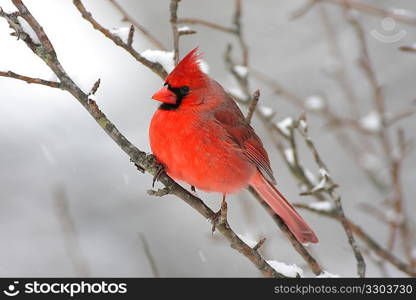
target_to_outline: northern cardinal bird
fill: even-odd
[[[167,77],[163,88],[153,95],[152,99],[162,102],[152,119],[149,131],[151,148],[158,162],[162,165],[169,176],[176,180],[183,181],[201,190],[211,192],[218,192],[224,195],[235,193],[249,186],[253,187],[261,197],[285,223],[300,243],[315,243],[319,240],[313,231],[280,192],[274,186],[276,182],[271,168],[268,156],[259,137],[248,123],[233,99],[226,93],[220,84],[201,71],[199,64],[200,56],[196,48],[184,57]]]

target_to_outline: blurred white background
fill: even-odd
[[[157,198],[146,195],[146,190],[151,188],[152,176],[140,174],[126,155],[106,135],[75,99],[63,91],[0,77],[0,276],[82,276],[70,261],[71,250],[66,246],[54,196],[56,189],[64,189],[79,241],[79,246],[92,276],[154,276],[139,233],[145,237],[160,275],[172,277],[260,276],[252,264],[228,246],[218,234],[211,235],[211,225],[182,201],[172,196]],[[148,151],[148,126],[157,104],[149,98],[162,84],[160,79],[83,20],[70,0],[25,0],[25,4],[42,25],[52,42],[65,69],[87,92],[99,77],[102,84],[97,93],[97,104],[128,138],[141,149]],[[332,106],[342,111],[345,101],[335,82],[323,73],[329,57],[328,41],[317,8],[293,22],[289,17],[304,1],[244,0],[243,24],[250,51],[250,64],[275,78],[287,88],[304,97],[323,92]],[[360,202],[379,203],[381,198],[319,119],[311,117],[310,122],[311,135],[340,189],[346,213],[384,246],[388,228],[362,212],[358,206]],[[416,26],[397,23],[397,30],[406,30],[406,35],[397,43],[383,43],[369,35],[371,30],[381,30],[381,17],[366,15],[363,20],[372,59],[379,79],[385,90],[388,108],[394,110],[410,106],[416,95],[416,56],[398,51],[398,46],[412,44],[416,41]],[[300,258],[266,213],[246,191],[229,199],[229,221],[234,230],[255,240],[261,237],[268,237],[262,252],[266,258],[304,267],[307,276],[311,275]],[[322,242],[308,249],[319,257],[325,270],[343,276],[356,276],[356,264],[342,228],[338,223],[306,212],[301,212],[316,231]],[[236,41],[232,36],[203,27],[191,26],[198,34],[181,38],[181,56],[198,45],[204,53],[212,76],[228,89],[237,86],[223,64],[223,56],[227,43]],[[11,31],[4,19],[0,19],[0,69],[46,79],[53,79],[51,72],[22,42],[9,35]],[[145,1],[119,0],[123,7],[170,48],[172,43],[169,21],[169,0]],[[233,1],[181,0],[179,11],[180,17],[198,17],[225,25],[231,24]],[[260,123],[255,121],[254,126],[265,142],[281,190],[292,201],[310,201],[307,197],[300,197],[295,181],[268,140]],[[351,27],[347,25],[339,7],[329,5],[330,18],[348,64],[355,64],[359,50]],[[89,0],[84,3],[98,21],[108,28],[128,26],[121,21],[122,16],[105,0]],[[262,89],[261,103],[277,110],[277,120],[290,116],[297,117],[301,111],[273,94],[259,82],[253,80],[250,87]],[[415,156],[413,152],[405,163],[402,177],[408,212],[416,210]],[[364,111],[369,108],[371,92],[360,71],[349,73]],[[391,1],[365,1],[379,6],[403,8],[416,12],[416,2],[409,0]],[[215,211],[220,205],[220,195],[199,193]],[[136,34],[134,45],[140,52],[153,47],[140,34]],[[409,135],[415,137],[415,118],[410,118],[401,123]],[[379,271],[368,258],[368,276],[380,276]],[[9,0],[0,0],[0,6],[8,11],[13,7]],[[401,272],[389,266],[389,275],[404,276]]]

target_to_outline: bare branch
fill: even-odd
[[[291,19],[293,20],[301,17],[310,11],[315,5],[319,0],[307,0],[307,2],[302,6],[291,14]]]
[[[13,4],[18,8],[21,18],[22,16],[34,30],[44,49],[50,55],[56,55],[53,47],[47,36],[43,30],[43,29],[37,21],[29,12],[26,7],[21,0],[12,0]]]
[[[245,96],[245,101],[248,101],[251,97],[251,93],[250,89],[248,85],[248,76],[242,76],[237,72],[235,68],[237,64],[234,61],[231,56],[232,48],[231,44],[229,44],[224,55],[224,59],[229,70],[232,74],[236,80],[239,85]]]
[[[187,30],[180,29],[179,32],[178,30],[180,36],[186,35],[190,35],[195,34],[198,32],[196,31],[191,29]]]
[[[400,14],[393,10],[389,10],[380,8],[369,4],[364,3],[360,1],[352,0],[318,0],[316,1],[324,2],[337,5],[346,8],[354,9],[362,12],[378,16],[385,17],[389,17],[396,20],[401,22],[406,23],[413,25],[416,25],[416,17],[408,14]]]
[[[170,5],[170,21],[172,29],[173,42],[174,56],[174,64],[177,65],[179,61],[179,34],[177,24],[177,16],[178,4],[181,0],[171,0]]]
[[[0,76],[12,78],[24,81],[28,83],[29,84],[35,84],[44,85],[49,87],[63,89],[59,82],[45,80],[37,78],[34,78],[18,74],[11,71],[6,72],[0,71]]]
[[[362,170],[367,174],[371,182],[385,195],[389,188],[387,184],[381,181],[375,171],[371,171],[363,166],[361,158],[362,153],[350,137],[341,130],[337,130],[335,133],[337,138],[340,143],[353,157]],[[294,94],[282,87],[279,83],[258,71],[254,70],[251,68],[249,73],[269,86],[275,93],[301,109],[306,109],[303,99]],[[321,111],[310,111],[316,114],[327,120],[329,125],[342,129],[347,126],[368,136],[371,133],[363,131],[359,126],[358,120],[347,120],[342,118],[336,114],[327,106]],[[295,166],[286,160],[285,153],[285,147],[271,135],[271,137],[279,152],[294,176],[305,186],[310,190],[309,181],[302,169]],[[413,115],[414,111],[411,107],[394,115],[386,120],[386,127],[390,126],[395,122],[403,117]],[[288,136],[281,133],[277,127],[273,127],[273,124],[267,124],[271,120],[264,119],[267,128],[274,128],[283,138],[288,139]],[[314,196],[319,200],[322,200],[320,194],[315,192],[314,193],[306,192],[306,194]],[[405,241],[410,241],[411,233],[405,233],[409,237]],[[405,269],[410,270],[412,266],[408,265]],[[379,255],[379,250],[374,252]],[[410,257],[408,250],[406,255]],[[399,158],[403,160],[403,155]],[[368,245],[371,249],[372,244]],[[377,96],[378,92],[373,94]],[[342,123],[343,127],[339,127]],[[404,226],[408,228],[408,224]],[[289,137],[289,142],[291,138]]]
[[[145,254],[149,262],[153,275],[155,278],[159,278],[160,276],[160,274],[155,260],[151,252],[146,238],[144,234],[143,233],[139,233],[139,237],[142,243]]]
[[[314,273],[318,275],[323,272],[319,264],[301,243],[296,238],[288,228],[281,218],[270,208],[252,188],[247,188],[259,202],[272,218],[275,223],[277,224],[280,229],[286,236],[294,248],[302,257]],[[234,62],[231,56],[231,45],[228,45],[224,58],[228,71],[233,75],[243,92],[245,99],[238,99],[234,97],[237,101],[243,105],[248,106],[250,105],[250,90],[248,84],[248,76],[242,77],[240,75],[235,69],[236,64]],[[236,1],[236,12],[234,16],[234,22],[240,22],[236,19],[240,18],[241,2]],[[254,109],[254,113],[260,118],[265,125],[270,122],[270,118],[264,116],[259,111]],[[241,29],[236,34],[242,35]],[[244,45],[240,43],[240,47],[244,47]],[[265,127],[269,129],[269,126]],[[242,51],[244,54],[244,49]]]
[[[89,94],[90,95],[94,95],[97,91],[100,85],[101,81],[101,79],[98,79],[94,84]]]
[[[302,110],[306,109],[304,105],[304,100],[300,97],[286,89],[274,79],[260,71],[255,69],[252,67],[250,67],[250,73],[254,78],[263,83],[267,86],[277,95],[289,100],[289,102]]]
[[[403,272],[413,277],[416,277],[416,273],[409,264],[407,264],[396,257],[389,251],[385,249],[381,246],[372,238],[366,233],[364,231],[361,227],[357,225],[347,218],[347,222],[348,222],[351,229],[354,233],[357,236],[365,243],[379,256],[388,261],[398,269]],[[314,209],[309,206],[302,203],[296,203],[295,206],[299,208],[305,209],[311,212],[334,219],[338,219],[339,217],[336,213],[332,212],[328,212],[321,210]]]
[[[416,54],[416,45],[413,45],[409,46],[401,46],[399,49],[402,51],[406,52],[410,52]]]
[[[228,33],[236,34],[236,30],[233,28],[227,27],[214,23],[200,19],[194,18],[178,18],[177,21],[178,24],[187,24],[200,25],[204,26],[217,30]]]
[[[67,195],[63,186],[58,186],[53,190],[55,204],[56,214],[62,230],[62,234],[65,244],[65,248],[69,257],[78,276],[87,277],[92,276],[86,259],[82,252],[79,242],[77,231],[72,217],[70,213],[68,200]]]
[[[243,35],[241,18],[242,14],[242,7],[241,0],[235,0],[235,11],[233,19],[234,26],[235,24],[236,32],[235,30],[242,52],[243,61],[242,59],[242,65],[247,67],[248,65],[248,47],[246,43]]]
[[[326,165],[321,158],[313,142],[310,138],[308,134],[306,125],[297,126],[298,132],[304,137],[306,144],[311,152],[313,157],[321,172],[323,177],[324,176],[329,187],[325,190],[334,202],[337,214],[347,236],[350,245],[354,253],[355,257],[357,261],[357,272],[360,277],[365,277],[366,265],[364,259],[353,235],[351,229],[344,213],[341,201],[341,197],[335,193],[334,187],[337,187],[338,185],[334,183],[332,179],[329,175],[328,169]],[[305,122],[305,120],[301,120],[301,122]]]
[[[166,49],[160,41],[153,35],[142,25],[138,23],[135,19],[131,17],[123,7],[115,0],[109,0],[112,5],[123,15],[123,21],[130,23],[137,29],[157,48],[162,50],[166,50]]]
[[[287,238],[291,244],[308,265],[314,274],[318,275],[322,273],[323,271],[320,265],[316,259],[309,253],[305,246],[300,243],[289,229],[282,219],[277,215],[257,193],[253,188],[249,187],[248,189],[255,198],[262,206],[272,218],[277,225]]]
[[[328,38],[330,54],[336,61],[340,66],[333,72],[336,82],[339,86],[349,104],[348,106],[350,109],[351,115],[357,118],[360,117],[359,108],[359,100],[355,93],[347,74],[346,67],[347,63],[346,63],[339,45],[337,33],[335,32],[334,27],[330,22],[330,15],[324,6],[320,5],[319,7],[319,11],[322,22]],[[365,141],[362,142],[366,143]]]
[[[127,44],[129,47],[132,47],[133,40],[134,36],[135,28],[132,24],[129,29],[128,39]]]
[[[400,176],[401,174],[401,162],[403,159],[403,155],[397,158],[394,153],[394,142],[391,141],[388,128],[389,124],[387,116],[384,92],[379,82],[372,62],[371,61],[364,29],[357,18],[349,13],[348,18],[355,31],[359,41],[360,49],[360,65],[368,81],[373,92],[373,104],[380,120],[380,128],[377,133],[377,139],[384,152],[384,158],[390,172],[390,176],[392,197],[392,206],[396,214],[404,219],[399,225],[397,222],[391,222],[390,227],[390,235],[387,249],[392,250],[396,241],[396,233],[399,232],[402,237],[402,246],[409,262],[416,265],[416,262],[412,256],[411,234],[406,214],[404,208],[403,194]]]
[[[95,29],[99,31],[104,34],[107,38],[111,40],[118,46],[123,48],[129,53],[139,62],[150,69],[162,78],[166,77],[167,73],[159,63],[155,63],[148,60],[144,57],[139,54],[132,46],[127,43],[123,42],[121,38],[113,34],[107,29],[101,25],[93,18],[91,13],[87,11],[81,0],[73,0],[74,4],[81,14],[83,18],[89,22],[93,27]]]
[[[248,108],[248,112],[246,118],[246,120],[250,125],[252,117],[256,108],[260,95],[260,89],[259,91],[258,89],[254,92],[249,105]]]
[[[261,238],[253,248],[253,250],[257,250],[256,251],[260,249],[264,244],[266,240],[266,238],[262,238],[262,240]]]

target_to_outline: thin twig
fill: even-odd
[[[188,30],[181,29],[179,30],[178,28],[179,36],[188,35],[196,34],[198,32],[192,29],[186,29]]]
[[[29,84],[35,84],[44,85],[49,87],[63,89],[59,82],[45,80],[37,78],[30,77],[18,74],[11,71],[6,72],[0,71],[0,76],[12,78],[24,81],[28,83]]]
[[[132,24],[129,29],[128,39],[127,44],[129,47],[132,47],[133,40],[134,36],[135,28]]]
[[[339,115],[330,107],[328,103],[324,103],[323,109],[316,111],[307,111],[312,114],[315,114],[323,119],[327,122],[327,126],[331,129],[334,129],[334,134],[337,140],[345,151],[353,158],[355,162],[382,194],[386,193],[387,185],[378,178],[379,174],[373,170],[369,170],[363,166],[363,162],[361,158],[363,153],[360,143],[356,143],[344,129],[349,129],[358,130],[364,133],[368,134],[368,132],[362,129],[359,125],[357,120],[346,120]],[[258,70],[251,68],[250,73],[255,78],[266,85],[278,96],[280,96],[290,104],[295,106],[302,111],[308,110],[302,98],[294,93],[285,88],[278,82],[269,76]]]
[[[347,218],[347,222],[348,222],[351,229],[354,233],[357,236],[371,249],[380,257],[388,261],[398,269],[403,272],[413,277],[416,277],[416,273],[409,264],[407,264],[396,257],[389,251],[385,249],[381,246],[372,238],[359,226]],[[321,210],[314,209],[309,206],[302,203],[296,203],[295,206],[299,208],[305,209],[311,212],[334,219],[338,219],[339,217],[336,213],[332,212],[328,212]]]
[[[179,38],[180,36],[178,31],[177,20],[177,16],[178,4],[181,0],[171,0],[170,5],[170,20],[172,31],[173,40],[174,58],[174,64],[177,65],[179,61]]]
[[[160,41],[152,34],[142,25],[138,23],[135,19],[130,16],[127,12],[117,1],[113,0],[108,0],[123,16],[122,22],[123,21],[130,23],[137,29],[157,48],[162,50],[166,50],[166,49]]]
[[[357,10],[366,13],[378,16],[385,17],[389,17],[397,21],[414,25],[416,25],[416,17],[410,14],[401,14],[393,10],[389,10],[381,8],[355,0],[318,0],[316,1],[324,2],[341,6],[345,8],[349,8]]]
[[[74,5],[79,11],[84,19],[88,21],[92,25],[94,29],[98,30],[111,40],[118,46],[123,48],[129,53],[139,62],[150,69],[162,78],[166,77],[167,73],[159,63],[155,63],[148,60],[144,57],[139,54],[132,46],[125,42],[119,37],[113,34],[107,29],[100,24],[93,18],[91,13],[87,11],[81,0],[73,0]]]
[[[293,247],[304,260],[307,264],[314,274],[318,275],[322,273],[323,271],[319,263],[308,251],[305,246],[298,242],[296,238],[284,222],[267,204],[257,193],[252,187],[247,188],[255,198],[262,206],[272,218],[277,225],[287,238]]]
[[[334,202],[337,214],[347,236],[350,245],[352,249],[357,262],[357,272],[360,277],[365,277],[366,265],[364,259],[357,243],[352,233],[352,231],[346,218],[342,205],[340,196],[336,194],[334,187],[337,186],[329,175],[329,172],[327,166],[321,158],[313,142],[308,134],[307,125],[297,126],[298,131],[304,138],[307,146],[312,154],[315,161],[324,177],[326,176],[326,181],[329,187],[325,190]]]
[[[83,277],[87,277],[91,276],[90,268],[85,257],[82,252],[79,242],[78,236],[75,224],[72,217],[70,213],[68,200],[67,195],[63,186],[58,186],[53,190],[55,204],[56,214],[62,230],[62,234],[65,244],[65,248],[72,264],[77,275]]]
[[[338,37],[329,19],[330,15],[324,6],[320,5],[319,10],[320,16],[329,41],[330,50],[331,56],[341,65],[335,70],[334,75],[336,81],[339,85],[341,90],[344,94],[346,99],[349,103],[349,107],[351,111],[352,116],[356,118],[360,117],[359,109],[358,105],[359,101],[355,93],[346,71],[346,63],[337,39]]]
[[[245,100],[247,100],[251,98],[251,93],[250,89],[248,85],[248,74],[245,76],[240,76],[240,74],[236,71],[235,66],[237,65],[232,58],[231,54],[232,50],[232,48],[231,44],[228,44],[224,55],[224,59],[227,65],[230,72],[233,75],[246,98]]]
[[[307,250],[296,238],[288,228],[281,218],[272,211],[271,209],[252,188],[247,188],[259,202],[272,218],[277,225],[280,229],[286,236],[294,248],[302,257],[314,273],[318,275],[323,272],[319,264]],[[243,92],[245,99],[240,99],[239,103],[247,106],[251,105],[249,99],[251,98],[250,91],[248,84],[248,76],[241,77],[239,73],[235,71],[235,64],[231,56],[231,45],[228,45],[224,57],[228,70],[234,77],[238,83]],[[241,22],[235,19],[241,17],[241,2],[237,1],[236,4],[236,11],[234,15],[234,22],[236,23]],[[262,115],[259,111],[253,108],[253,112],[257,115]],[[237,34],[242,36],[242,32],[240,29]],[[240,47],[244,47],[244,45],[240,43]],[[265,117],[261,120],[265,122]],[[242,51],[244,54],[244,49]]]
[[[228,33],[236,34],[236,29],[234,28],[224,26],[214,23],[205,20],[194,18],[178,18],[177,21],[178,24],[185,24],[200,25],[204,26],[217,30]]]
[[[142,243],[143,247],[143,249],[148,260],[153,274],[153,277],[158,278],[160,277],[160,274],[155,260],[150,249],[146,238],[144,234],[143,233],[139,233],[139,237]]]
[[[257,250],[256,251],[260,249],[264,244],[266,240],[266,238],[262,238],[262,240],[261,238],[253,248],[253,250]]]
[[[413,261],[412,248],[410,228],[408,226],[408,218],[405,212],[404,205],[402,187],[400,178],[402,162],[404,158],[403,153],[397,158],[393,152],[393,146],[395,143],[391,141],[389,133],[389,123],[387,117],[384,92],[378,80],[369,52],[364,29],[358,19],[349,13],[349,21],[353,27],[357,35],[360,47],[360,65],[368,81],[373,93],[373,104],[380,120],[380,128],[376,134],[377,139],[384,153],[384,160],[390,172],[390,177],[392,197],[391,196],[394,213],[402,219],[402,222],[390,222],[390,236],[388,240],[388,249],[392,250],[397,240],[395,234],[399,232],[402,237],[402,243],[403,249],[408,260],[411,264]]]
[[[310,11],[315,5],[319,0],[308,0],[305,4],[291,14],[291,19],[293,20],[301,17]]]
[[[248,62],[249,56],[248,51],[248,47],[245,41],[243,34],[242,24],[241,20],[242,16],[242,7],[241,0],[235,0],[235,11],[233,19],[234,26],[235,24],[236,33],[242,52],[242,65],[246,67],[248,66]]]
[[[305,109],[301,98],[287,90],[274,80],[258,71],[250,69],[250,74],[254,76],[261,81],[270,87],[277,95],[281,96],[285,99],[289,100],[289,103],[293,104],[301,109]],[[272,135],[270,135],[274,144],[292,173],[299,181],[303,185],[309,189],[311,188],[309,178],[306,177],[303,168],[288,162],[284,152],[286,148]],[[358,158],[360,154],[353,142],[348,136],[342,133],[342,131],[337,131],[337,139],[352,156]],[[322,113],[318,112],[318,114],[330,123],[334,122],[339,123],[343,121],[327,107]],[[360,166],[366,173],[374,184],[379,187],[381,191],[385,194],[386,190],[385,184],[379,181],[379,179],[373,176],[378,175],[368,171],[364,167]],[[257,114],[265,124],[265,128],[274,128],[280,135],[286,139],[291,139],[291,135],[287,136],[280,132],[278,128],[274,126],[274,123],[271,123],[270,119],[262,117],[261,114]],[[378,250],[382,247],[372,242],[368,245],[370,248],[376,245],[377,249],[373,249],[376,254],[378,255],[382,254],[389,257],[394,254],[381,252]],[[408,271],[411,269],[409,265],[403,264],[398,264],[400,268]],[[311,195],[315,197],[319,200],[323,200],[320,193],[312,193]],[[368,233],[361,232],[362,235],[369,237]],[[395,264],[394,259],[390,263]],[[355,161],[360,164],[358,160]]]
[[[251,120],[257,105],[260,95],[260,90],[258,89],[254,92],[249,105],[248,108],[248,112],[246,118],[247,123],[251,124]]]
[[[409,46],[401,46],[399,49],[402,51],[406,52],[410,52],[416,54],[416,45],[413,45]]]
[[[89,93],[89,95],[95,95],[95,94],[100,86],[101,82],[101,79],[98,79],[94,84]]]

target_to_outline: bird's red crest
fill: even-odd
[[[198,47],[196,47],[187,54],[178,64],[167,77],[165,81],[174,87],[178,87],[186,85],[192,87],[196,87],[202,84],[206,79],[206,75],[202,71],[200,67],[200,61],[202,54],[198,51]]]

